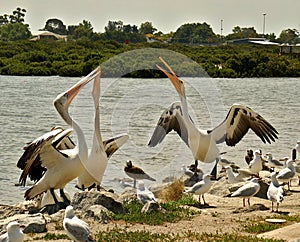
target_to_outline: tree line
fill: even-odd
[[[300,43],[300,38],[299,31],[295,29],[288,29],[282,30],[278,38],[272,33],[263,35],[257,32],[254,27],[245,27],[235,26],[230,34],[223,36],[214,33],[210,25],[205,22],[203,23],[187,23],[180,26],[175,32],[163,33],[155,28],[152,23],[148,21],[140,24],[140,26],[122,23],[124,21],[109,21],[103,33],[94,32],[93,27],[90,21],[84,20],[77,25],[72,25],[66,26],[60,19],[55,18],[51,19],[48,19],[45,24],[40,30],[45,30],[62,35],[67,35],[69,40],[87,39],[92,41],[105,40],[111,40],[123,43],[134,43],[145,42],[147,37],[163,42],[189,44],[191,45],[200,44],[219,44],[225,41],[235,39],[264,37],[273,42],[295,44]],[[5,14],[0,16],[0,40],[5,41],[9,41],[29,39],[32,36],[29,25],[24,23],[25,19],[26,9],[18,8],[11,14]]]

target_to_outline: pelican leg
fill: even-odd
[[[195,160],[195,168],[194,173],[192,177],[189,179],[192,181],[198,182],[199,181],[199,177],[197,171],[198,164],[198,160]]]
[[[247,206],[245,204],[245,198],[243,198],[243,207]]]
[[[70,205],[70,201],[66,196],[63,189],[60,189],[60,195],[63,199],[63,202],[68,205]]]
[[[50,192],[54,200],[55,204],[58,204],[59,202],[57,199],[53,188],[50,188]]]
[[[136,179],[134,179],[134,183],[133,187],[136,188]]]
[[[250,208],[250,198],[248,198],[248,205]]]

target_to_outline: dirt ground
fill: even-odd
[[[161,226],[153,226],[142,224],[131,224],[120,221],[114,222],[110,222],[106,224],[102,224],[91,219],[85,219],[89,224],[93,235],[102,231],[106,231],[116,227],[130,231],[144,230],[149,231],[152,233],[178,233],[190,231],[200,233],[228,233],[237,232],[243,234],[247,234],[244,230],[244,226],[254,221],[264,221],[267,217],[271,217],[278,213],[271,212],[271,202],[266,199],[262,199],[257,197],[250,198],[251,206],[243,207],[242,199],[212,195],[213,194],[206,194],[205,199],[209,206],[201,206],[191,208],[201,212],[190,220],[185,220],[175,223],[167,223]],[[286,193],[283,203],[280,205],[278,214],[293,215],[300,215],[300,188],[297,184],[299,182],[295,179],[290,191]],[[55,230],[55,222],[51,222],[47,224],[48,232],[55,233],[64,233],[64,231]],[[31,240],[35,237],[42,237],[43,233],[36,235],[26,235],[26,239]],[[293,222],[286,222],[285,225],[291,224]]]

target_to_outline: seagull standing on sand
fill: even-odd
[[[248,205],[250,206],[250,198],[252,197],[259,192],[260,188],[259,179],[257,178],[252,178],[249,182],[241,187],[231,194],[231,197],[242,197],[243,199],[243,207],[245,207],[245,200],[247,197],[248,201]]]
[[[136,180],[141,180],[145,179],[153,181],[157,181],[156,180],[147,174],[140,168],[132,164],[132,161],[128,160],[124,169],[125,173],[130,177],[134,179],[134,188],[136,188]]]
[[[69,205],[69,206],[66,207],[64,220],[63,221],[63,226],[69,238],[77,242],[90,242],[95,241],[90,238],[90,232],[88,224],[82,220],[77,217],[74,212],[73,207]]]
[[[279,183],[276,177],[277,175],[277,173],[276,172],[272,172],[271,175],[271,182],[267,191],[267,195],[268,199],[272,202],[272,212],[274,211],[273,208],[273,203],[276,202],[277,204],[276,212],[278,212],[279,202],[280,204],[283,200],[283,191],[282,187],[280,187]]]
[[[148,144],[151,148],[162,142],[166,135],[172,130],[176,131],[192,152],[195,162],[196,169],[199,161],[210,163],[216,160],[216,158],[220,156],[220,151],[217,145],[224,142],[229,146],[234,146],[242,139],[249,129],[252,129],[257,136],[265,143],[266,142],[270,143],[276,139],[278,133],[272,125],[260,115],[250,108],[240,104],[236,104],[232,105],[225,119],[216,127],[210,130],[203,130],[196,127],[189,114],[185,89],[183,81],[179,79],[175,73],[167,63],[161,58],[160,59],[163,64],[168,68],[169,72],[159,66],[157,66],[170,80],[175,88],[180,98],[180,102],[173,102],[161,115]],[[196,171],[194,176],[197,176]]]
[[[157,202],[157,201],[153,193],[146,187],[145,186],[143,181],[138,181],[137,196],[137,197],[143,204],[147,204],[146,203],[151,201],[156,202]]]
[[[245,182],[245,180],[248,176],[249,175],[245,175],[238,173],[234,173],[232,167],[230,166],[225,166],[225,169],[227,174],[228,182],[233,184],[234,183]]]
[[[254,157],[252,161],[250,161],[249,168],[249,170],[253,173],[258,175],[259,177],[259,173],[263,168],[263,162],[264,162],[261,156],[262,156],[262,154],[260,150],[256,150],[254,153]]]
[[[271,153],[266,153],[267,163],[266,161],[266,166],[267,166],[273,169],[274,171],[274,168],[283,168],[284,166],[285,165],[278,160],[274,159],[273,158],[273,157]]]
[[[23,242],[24,240],[24,235],[21,229],[20,230],[20,225],[17,221],[13,221],[8,224],[6,228],[7,230],[8,231],[4,234],[0,236],[0,242]]]
[[[204,194],[209,191],[213,183],[211,180],[211,179],[213,176],[209,174],[205,174],[203,177],[203,180],[200,181],[196,183],[191,187],[186,190],[185,193],[190,193],[194,194],[199,195],[198,201],[201,206],[201,195],[203,200],[204,205],[208,205],[205,200],[204,198]]]
[[[276,177],[278,181],[283,183],[287,183],[288,187],[288,190],[290,190],[291,183],[290,185],[290,183],[293,178],[295,175],[295,168],[293,162],[294,164],[294,160],[290,159],[286,161],[286,168],[283,169],[279,171],[278,175]]]

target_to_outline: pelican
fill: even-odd
[[[224,142],[229,146],[235,146],[243,137],[247,133],[249,129],[252,129],[255,133],[264,143],[266,142],[270,143],[276,139],[278,133],[274,127],[260,115],[248,107],[240,104],[236,104],[232,105],[225,119],[218,126],[211,130],[204,130],[196,128],[193,122],[189,116],[184,84],[176,75],[169,65],[161,58],[160,59],[164,65],[169,69],[170,73],[158,65],[157,66],[170,80],[179,95],[180,102],[175,102],[163,112],[160,118],[149,142],[148,146],[153,147],[162,142],[164,138],[170,131],[175,130],[191,150],[195,160],[196,168],[198,165],[198,160],[207,163],[213,162],[220,154],[217,144]]]
[[[63,190],[66,184],[80,175],[84,170],[84,165],[88,158],[88,150],[85,138],[83,132],[77,122],[71,118],[68,112],[68,109],[72,101],[79,92],[84,86],[98,75],[100,75],[100,68],[98,68],[82,79],[67,91],[60,94],[55,98],[54,103],[55,108],[66,123],[74,129],[78,137],[78,143],[74,148],[62,150],[57,149],[57,145],[67,136],[71,133],[70,129],[62,131],[58,129],[55,129],[30,143],[16,165],[24,168],[19,180],[24,186],[27,176],[34,179],[38,182],[27,190],[24,196],[27,201],[46,191],[49,189],[59,210],[62,204],[60,204],[55,196],[54,189],[60,189],[61,196],[64,200],[63,206],[64,208],[70,203]]]
[[[108,162],[108,160],[114,152],[128,140],[129,136],[125,134],[112,138],[103,142],[100,130],[100,112],[99,108],[100,86],[100,74],[95,77],[92,94],[94,102],[95,111],[94,124],[94,128],[93,143],[91,151],[89,154],[87,162],[85,166],[85,170],[78,178],[76,187],[82,190],[89,189],[95,186],[97,187],[97,190],[100,190],[100,185],[102,181]]]

